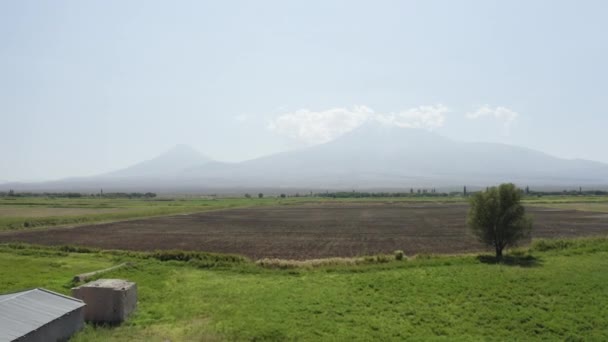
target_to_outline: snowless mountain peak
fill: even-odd
[[[106,176],[117,177],[172,177],[182,172],[183,170],[204,164],[213,160],[205,156],[195,149],[188,145],[180,144],[173,147],[165,152],[154,158],[117,171],[111,172]]]
[[[480,187],[506,182],[513,182],[522,186],[548,186],[564,188],[571,186],[591,186],[605,188],[608,184],[608,165],[596,162],[557,158],[535,150],[503,144],[466,142],[449,139],[431,131],[376,123],[367,123],[327,143],[279,153],[237,163],[222,163],[213,161],[187,145],[177,145],[155,158],[103,176],[36,184],[21,184],[19,190],[46,189],[95,189],[100,187],[122,191],[133,189],[149,191],[215,191],[219,189],[267,188],[344,189],[409,189],[413,187],[461,187],[465,185]]]

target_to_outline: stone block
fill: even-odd
[[[72,289],[72,296],[85,302],[84,319],[89,322],[96,323],[118,324],[125,320],[134,310],[137,304],[137,287],[135,283],[119,279],[100,279]]]

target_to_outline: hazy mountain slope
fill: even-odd
[[[588,161],[559,159],[537,151],[519,147],[498,144],[457,142],[429,132],[374,124],[361,127],[331,142],[300,150],[282,153],[244,162],[221,171],[226,181],[223,185],[268,186],[348,187],[360,188],[369,187],[443,186],[460,184],[483,185],[506,181],[544,185],[577,184],[608,184],[608,165]],[[220,174],[201,169],[201,177],[220,177]]]
[[[194,149],[186,145],[178,145],[156,157],[150,160],[144,161],[129,167],[102,175],[100,177],[119,177],[123,178],[136,177],[153,178],[174,177],[187,169],[207,163],[213,160],[204,156]]]
[[[186,145],[178,145],[152,159],[144,161],[123,169],[91,177],[76,177],[53,181],[30,183],[18,183],[0,184],[0,189],[13,188],[17,191],[64,191],[97,192],[101,189],[107,192],[116,191],[173,191],[178,188],[181,192],[196,183],[184,177],[184,171],[203,165],[223,165],[203,155],[194,149]]]
[[[427,131],[374,124],[368,124],[346,134],[331,142],[302,149],[280,153],[239,163],[224,163],[211,161],[189,147],[179,146],[156,158],[106,175],[42,183],[10,185],[17,190],[67,190],[74,191],[104,188],[108,191],[210,191],[236,189],[245,187],[258,188],[293,188],[322,190],[329,189],[356,189],[377,188],[407,189],[411,187],[459,187],[463,185],[483,187],[502,182],[514,182],[520,185],[564,187],[593,186],[608,186],[608,165],[592,161],[560,159],[534,150],[508,145],[489,143],[473,143],[454,141]]]

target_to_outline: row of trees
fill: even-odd
[[[435,188],[427,189],[416,189],[412,188],[408,191],[404,192],[384,192],[348,191],[330,191],[314,193],[312,192],[304,194],[297,193],[293,194],[289,194],[281,193],[278,197],[284,198],[289,197],[311,197],[334,198],[364,198],[401,197],[470,197],[479,191],[469,191],[465,185],[462,192],[455,191],[449,192],[438,192]],[[608,195],[608,191],[594,190],[583,190],[543,191],[536,191],[532,190],[528,187],[521,189],[517,189],[522,195],[539,197],[544,196],[604,196]],[[252,194],[245,194],[245,198],[252,198]],[[262,193],[258,194],[259,199],[264,197]],[[484,190],[489,190],[489,187]]]
[[[412,189],[408,192],[367,192],[351,191],[315,193],[314,196],[316,197],[341,198],[363,198],[386,197],[417,197],[421,196],[428,197],[447,197],[454,194],[438,192],[434,189],[418,189],[416,190]]]
[[[106,198],[153,198],[157,196],[157,194],[156,193],[148,192],[144,193],[134,192],[130,193],[118,192],[111,192],[109,193],[104,193],[97,195]]]
[[[44,192],[40,193],[30,192],[16,192],[12,190],[7,191],[9,192],[0,192],[0,197],[36,197],[59,198],[95,198],[99,197],[108,198],[153,198],[157,196],[156,193],[148,192],[144,193],[136,192],[127,193],[123,192],[117,192],[105,193],[102,191],[96,194],[90,194],[74,192]]]

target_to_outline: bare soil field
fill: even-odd
[[[389,253],[395,250],[402,250],[409,255],[421,253],[455,253],[487,250],[470,235],[466,226],[467,204],[343,203],[328,203],[324,204],[234,209],[192,214],[65,228],[0,233],[0,242],[23,242],[36,244],[57,245],[65,244],[113,249],[141,250],[176,249],[239,254],[255,259],[263,258],[306,259],[341,256],[345,257]],[[608,216],[595,212],[536,207],[529,207],[528,211],[534,219],[534,238],[574,237],[608,234]]]

